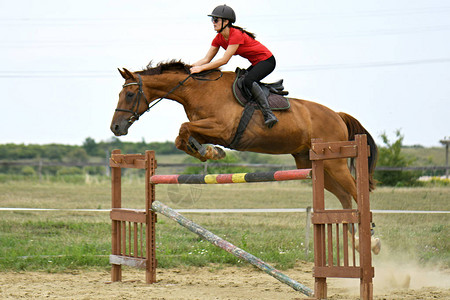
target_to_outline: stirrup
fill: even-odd
[[[264,125],[268,127],[270,130],[277,122],[278,124],[278,119],[272,114],[274,113],[271,113],[267,115],[267,119],[265,116],[264,121]]]

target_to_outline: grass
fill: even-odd
[[[57,272],[83,268],[109,269],[111,223],[107,212],[33,211],[0,212],[0,270],[41,270]],[[185,214],[188,218],[229,241],[281,269],[292,267],[299,260],[313,261],[312,254],[306,256],[304,242],[306,218],[304,213],[268,214]],[[309,182],[281,182],[280,183],[227,185],[169,185],[157,187],[156,199],[174,208],[288,208],[297,207],[304,208],[311,205],[312,194]],[[383,239],[382,256],[397,257],[401,259],[414,259],[424,264],[438,264],[450,268],[449,216],[432,214],[374,214],[377,235]],[[63,209],[80,208],[110,208],[110,183],[104,180],[92,180],[88,183],[11,181],[0,183],[0,207],[13,207],[59,208]],[[233,256],[209,244],[172,221],[160,216],[157,225],[157,254],[159,267],[204,266],[212,263],[239,265],[243,263]],[[372,194],[371,203],[373,209],[441,210],[450,210],[449,187],[422,188],[379,188]],[[123,207],[144,208],[144,180],[138,177],[131,177],[123,180]],[[327,193],[327,208],[339,208],[340,204],[332,195]],[[309,246],[312,250],[312,240]]]
[[[419,148],[413,148],[415,147],[409,148],[402,148],[402,153],[410,157],[414,157],[416,159],[413,165],[418,166],[433,165],[437,165],[441,166],[445,165],[445,147],[441,147]]]

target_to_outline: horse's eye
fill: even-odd
[[[126,99],[127,101],[131,101],[133,99],[134,95],[135,94],[131,92],[127,92],[126,95]]]

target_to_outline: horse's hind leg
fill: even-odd
[[[352,209],[352,198],[356,199],[356,184],[355,180],[351,174],[347,164],[346,160],[331,160],[325,162],[336,162],[332,163],[325,164],[325,188],[335,195],[341,203],[344,209]],[[371,241],[371,248],[373,253],[378,254],[381,248],[381,242],[379,238],[375,238],[372,234]],[[359,239],[357,235],[355,237],[356,248],[359,249]]]
[[[326,189],[337,197],[340,202],[343,209],[351,209],[352,207],[352,195],[347,191],[337,182],[329,175],[325,172],[324,181],[325,189]]]
[[[347,167],[346,160],[342,159],[343,160],[326,160],[324,163],[325,172],[324,177],[324,182],[325,188],[336,196],[344,209],[351,209],[352,205],[352,195],[356,200],[356,186],[355,181]],[[301,169],[304,168],[311,168],[312,164],[307,151],[304,153],[293,154],[297,168]],[[335,177],[336,174],[340,176]]]
[[[356,183],[348,168],[346,159],[340,159],[338,160],[328,160],[324,162],[325,174],[324,178],[325,182],[325,188],[332,193],[338,198],[342,205],[343,209],[352,209],[352,197],[356,201],[357,194],[356,189]]]

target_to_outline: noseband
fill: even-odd
[[[139,82],[135,82],[124,84],[122,88],[133,85],[138,85],[139,90],[136,96],[135,96],[133,105],[131,109],[126,109],[116,108],[115,111],[126,112],[131,113],[131,115],[127,122],[132,123],[138,120],[144,113],[148,112],[151,108],[157,104],[162,100],[167,97],[186,82],[191,77],[197,80],[206,81],[215,81],[221,78],[224,74],[219,70],[211,70],[203,72],[196,74],[190,74],[182,81],[181,81],[165,95],[159,98],[156,102],[151,105],[150,104],[143,91],[143,85],[141,76],[138,73]],[[213,72],[220,72],[220,77],[213,79],[208,79],[199,76],[204,76],[209,74]],[[145,100],[145,102],[148,107],[144,112],[140,113],[138,111],[140,105],[141,97]]]

